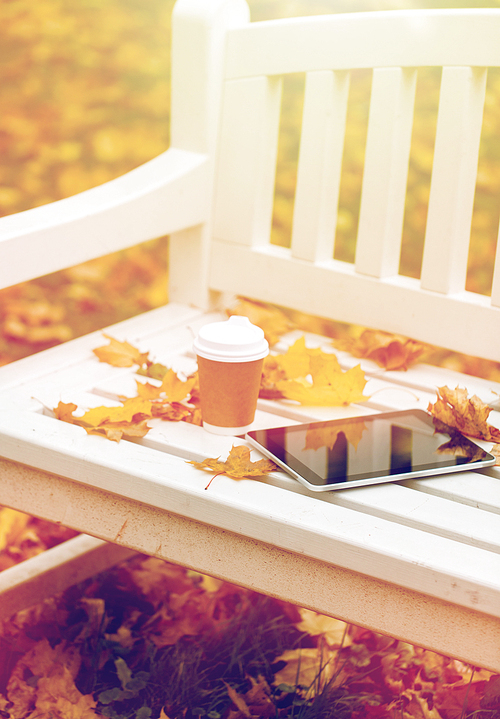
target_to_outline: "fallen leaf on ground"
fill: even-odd
[[[446,386],[437,388],[437,401],[433,404],[429,403],[428,410],[431,415],[445,424],[455,428],[464,434],[477,438],[498,443],[500,439],[500,430],[488,424],[487,419],[492,410],[480,398],[475,395],[469,398],[467,390],[459,387],[452,390]]]
[[[148,353],[142,353],[136,348],[126,341],[122,342],[113,338],[108,335],[104,334],[104,337],[109,340],[109,344],[92,350],[101,362],[105,362],[116,367],[130,367],[135,364],[141,367],[149,363],[149,357]]]
[[[211,481],[218,475],[224,474],[234,479],[253,478],[267,475],[278,468],[271,460],[263,459],[253,462],[250,459],[250,452],[249,448],[243,445],[237,446],[233,446],[226,461],[222,461],[218,458],[208,458],[200,462],[193,461],[187,462],[199,469],[212,471],[216,473]],[[205,487],[207,489],[211,482]]]
[[[275,685],[285,684],[291,686],[299,685],[308,689],[307,696],[312,697],[320,693],[327,683],[333,679],[337,666],[338,651],[319,647],[312,648],[302,648],[286,650],[283,654],[276,658],[275,662],[286,662],[286,666],[275,673]]]
[[[357,340],[349,338],[337,340],[334,344],[337,348],[347,351],[355,357],[372,359],[380,366],[388,370],[405,370],[417,361],[426,349],[426,346],[414,340],[382,331],[366,329]]]
[[[323,615],[317,612],[303,608],[299,609],[301,618],[301,622],[296,625],[298,630],[306,633],[312,636],[322,636],[330,648],[348,646],[352,643],[347,633],[348,626],[344,621]]]

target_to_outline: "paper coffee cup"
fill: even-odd
[[[262,372],[263,361],[270,350],[262,329],[252,324],[247,317],[233,316],[226,321],[208,324],[201,328],[193,346],[198,358],[201,412],[204,428],[216,434],[240,434],[246,432],[254,419]]]

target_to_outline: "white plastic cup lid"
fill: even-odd
[[[268,356],[269,346],[262,329],[252,324],[247,317],[234,315],[227,320],[208,324],[202,327],[192,347],[197,355],[209,360],[223,362],[245,362],[258,360]]]

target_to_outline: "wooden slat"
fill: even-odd
[[[216,182],[214,236],[228,241],[249,245],[269,242],[272,215],[282,81],[278,78],[259,77],[253,79],[226,83],[225,89],[218,168]]]
[[[472,215],[486,82],[486,70],[463,67],[443,68],[429,203],[421,278],[423,288],[443,293],[464,291],[465,287]]]
[[[398,274],[411,138],[416,80],[416,71],[397,68],[374,69],[373,77],[364,170],[355,263],[357,271],[377,277],[383,277]]]
[[[343,13],[313,17],[289,18],[266,23],[252,23],[246,27],[232,31],[229,36],[225,70],[226,78],[236,78],[318,70],[376,67],[406,67],[451,65],[490,66],[500,65],[500,49],[498,43],[500,32],[500,12],[496,9],[480,9],[451,11],[447,10],[391,11],[371,13]]]
[[[389,278],[385,281],[355,273],[351,264],[332,261],[314,265],[291,257],[284,248],[272,247],[250,251],[242,247],[214,241],[211,274],[211,285],[223,291],[238,293],[319,316],[411,336],[423,342],[496,361],[500,355],[500,334],[484,329],[498,324],[498,308],[492,308],[488,297],[470,293],[457,296],[448,296],[421,290],[417,280],[403,277]],[[224,272],[220,266],[221,261],[232,268],[230,273]],[[439,322],[429,321],[434,317],[439,317]]]
[[[349,85],[349,75],[345,72],[320,71],[307,73],[298,170],[293,219],[292,242],[292,255],[301,259],[314,261],[332,258],[336,225]]]

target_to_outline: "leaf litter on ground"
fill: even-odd
[[[317,613],[144,555],[138,555],[29,609],[18,612],[0,625],[0,713],[13,719],[93,719],[97,717],[163,719],[247,719],[256,718],[297,719],[397,719],[498,719],[500,715],[500,676]]]

